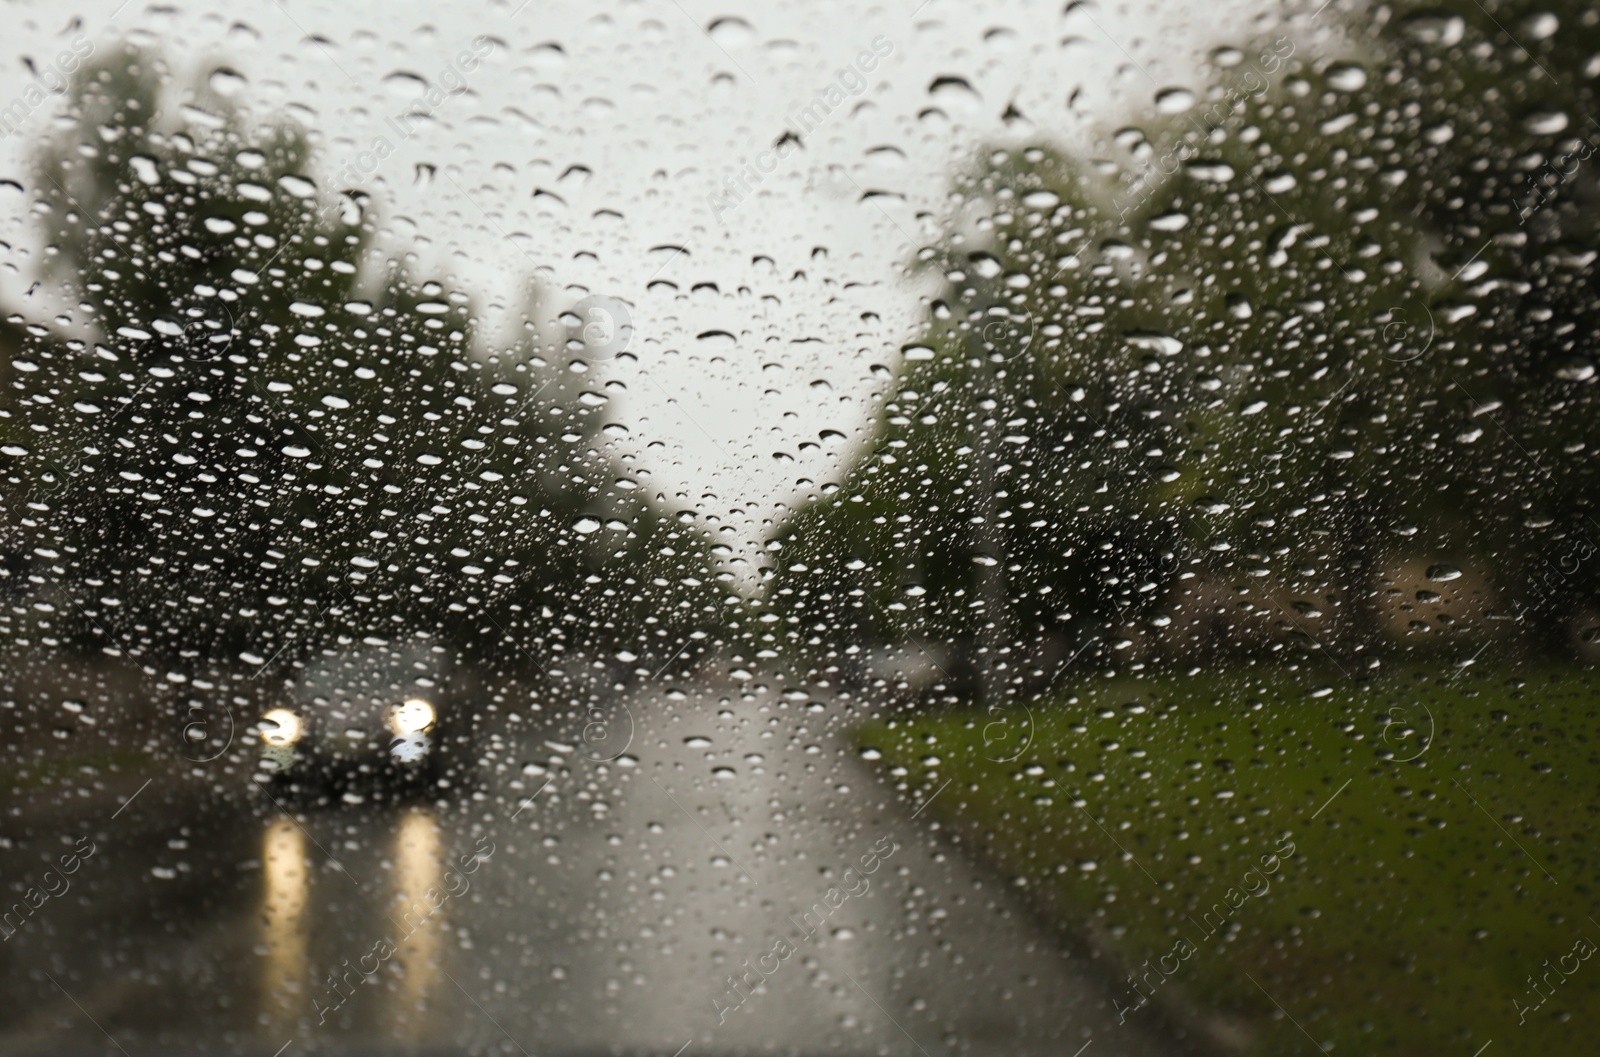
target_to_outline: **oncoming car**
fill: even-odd
[[[255,726],[260,743],[259,780],[313,790],[350,785],[417,787],[434,784],[443,776],[440,708],[442,675],[449,664],[441,650],[413,646],[401,649],[376,648],[321,658],[303,665],[288,685],[289,701],[266,709]]]

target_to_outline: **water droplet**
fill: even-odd
[[[930,84],[928,94],[942,106],[968,111],[974,110],[982,104],[982,97],[965,78],[952,75],[936,77]]]
[[[707,28],[707,32],[715,43],[724,48],[732,48],[747,47],[756,41],[757,33],[753,26],[742,18],[735,16],[714,19]]]
[[[316,185],[311,181],[303,177],[291,174],[284,174],[278,178],[278,184],[289,194],[300,199],[309,199],[314,197],[316,192]]]
[[[1593,363],[1587,359],[1580,357],[1566,357],[1557,361],[1553,368],[1553,372],[1557,378],[1567,381],[1590,381],[1595,375],[1595,369]]]
[[[218,67],[208,75],[208,86],[219,95],[225,98],[231,98],[238,94],[249,82],[239,71],[226,67]]]
[[[391,97],[398,99],[411,99],[426,93],[428,89],[428,81],[421,75],[407,71],[394,71],[383,78],[381,83]]]
[[[1540,40],[1548,39],[1554,35],[1559,28],[1560,20],[1551,12],[1539,12],[1529,16],[1523,22],[1521,39]]]
[[[1523,117],[1523,125],[1526,130],[1537,135],[1553,135],[1566,129],[1570,121],[1564,112],[1553,110],[1536,110]]]
[[[1210,160],[1200,160],[1185,164],[1185,171],[1191,178],[1202,182],[1215,183],[1225,183],[1233,179],[1235,172],[1232,166],[1222,161]]]
[[[1363,67],[1354,63],[1336,63],[1329,66],[1326,72],[1326,78],[1328,86],[1339,91],[1351,92],[1359,90],[1367,83],[1367,73]]]
[[[1196,100],[1195,94],[1188,89],[1180,87],[1172,87],[1157,92],[1155,96],[1155,103],[1158,111],[1167,114],[1174,114],[1183,112],[1193,106]]]
[[[1465,21],[1460,16],[1435,10],[1419,12],[1408,17],[1402,23],[1403,31],[1416,42],[1424,44],[1450,46],[1461,42],[1465,31]]]
[[[1124,341],[1129,347],[1142,351],[1153,352],[1169,357],[1177,355],[1184,347],[1183,343],[1177,338],[1159,332],[1136,330],[1124,334]]]
[[[1261,183],[1264,189],[1270,194],[1276,195],[1285,193],[1297,186],[1297,181],[1294,175],[1286,171],[1280,171],[1263,176]]]

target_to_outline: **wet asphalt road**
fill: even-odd
[[[25,1054],[454,1052],[513,1053],[830,1053],[933,1057],[955,1054],[1072,1057],[1089,1044],[1093,1057],[1183,1052],[1153,1018],[1118,1026],[1103,965],[1066,951],[1003,881],[967,861],[942,836],[925,802],[941,790],[891,791],[838,734],[858,718],[837,701],[765,687],[759,679],[650,687],[618,702],[600,727],[513,733],[512,767],[432,802],[362,802],[310,808],[272,802],[239,774],[173,773],[95,815],[67,810],[48,820],[7,820],[6,882],[43,870],[42,857],[92,846],[63,893],[42,905],[0,949],[7,1000],[0,1015],[0,1053]]]

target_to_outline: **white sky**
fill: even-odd
[[[1108,5],[1025,2],[746,3],[658,0],[452,3],[186,3],[169,6],[117,0],[68,7],[52,2],[7,6],[7,61],[0,65],[0,106],[30,83],[23,57],[42,67],[79,31],[103,51],[120,37],[164,47],[187,82],[225,64],[246,78],[235,98],[260,119],[288,113],[311,130],[322,191],[381,134],[398,139],[386,121],[480,35],[497,41],[494,50],[422,128],[362,181],[388,223],[389,246],[473,291],[493,313],[518,314],[532,276],[573,300],[591,291],[635,304],[635,355],[596,369],[628,385],[627,418],[652,474],[653,487],[713,515],[748,502],[757,521],[797,495],[796,479],[840,480],[846,444],[799,449],[828,428],[857,437],[873,364],[894,365],[922,310],[905,266],[951,213],[947,174],[981,145],[1045,135],[1110,152],[1106,130],[1147,113],[1159,87],[1197,85],[1194,59],[1222,39],[1237,41],[1249,29],[1245,3]],[[716,220],[707,195],[780,136],[787,114],[827,88],[847,62],[881,36],[894,46],[860,95],[850,98],[738,208]],[[0,185],[0,282],[12,296],[32,281],[30,194]],[[0,146],[0,179],[30,186],[26,155],[59,106],[54,99]],[[975,91],[929,90],[939,77],[962,77]],[[1010,103],[1029,121],[1009,130],[1001,118]],[[696,339],[708,330],[734,334],[734,342]],[[862,188],[893,193],[863,204]]]

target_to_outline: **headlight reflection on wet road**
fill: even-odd
[[[402,971],[395,999],[396,1018],[424,1019],[406,1034],[413,1039],[426,1034],[429,1005],[425,1000],[433,993],[439,976],[442,939],[447,926],[449,909],[445,901],[438,897],[448,891],[440,887],[443,876],[439,830],[433,811],[425,806],[406,809],[395,831],[392,857],[394,865],[394,895],[389,919],[397,931],[392,935],[398,947]]]
[[[263,881],[260,910],[262,963],[258,1022],[269,1037],[333,1031],[367,1033],[377,1029],[412,1041],[436,1033],[437,991],[451,899],[465,893],[464,876],[444,869],[439,826],[432,808],[413,805],[395,817],[387,861],[355,872],[374,881],[361,881],[347,893],[336,887],[313,905],[309,849],[327,847],[328,837],[313,838],[286,814],[266,822],[261,834]],[[319,832],[329,824],[326,816],[307,820]],[[388,885],[382,885],[382,865],[388,865]]]
[[[262,1021],[264,1030],[275,1033],[291,1029],[303,1016],[308,1005],[307,983],[309,971],[308,869],[306,836],[292,818],[282,816],[269,820],[262,833],[263,892],[260,919],[262,923],[262,943],[265,949],[261,986]]]

